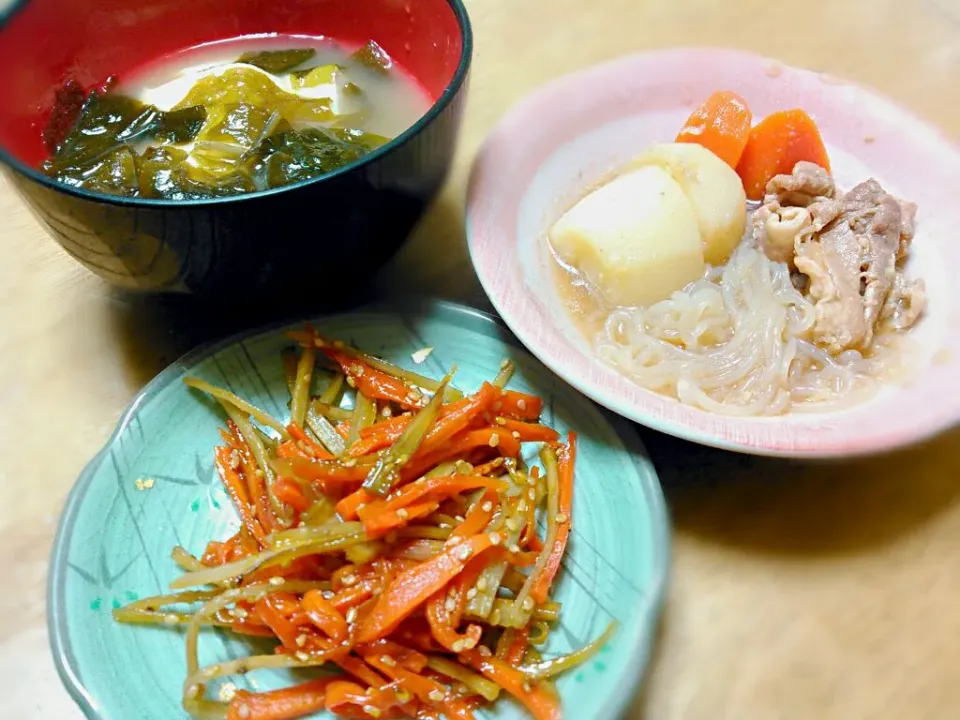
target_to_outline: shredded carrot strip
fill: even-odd
[[[571,431],[566,448],[560,448],[558,460],[559,486],[558,495],[559,500],[558,507],[559,515],[557,519],[558,524],[557,535],[546,566],[531,589],[531,597],[539,604],[547,601],[550,588],[561,564],[571,527],[573,490],[573,474],[576,452],[576,435]]]

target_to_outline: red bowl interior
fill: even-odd
[[[98,85],[111,75],[122,76],[168,54],[213,41],[266,33],[325,36],[355,45],[375,40],[436,100],[454,79],[465,45],[453,0],[285,0],[279,3],[262,0],[103,0],[93,3],[70,0],[27,0],[4,24],[0,33],[0,146],[19,161],[34,167],[47,156],[40,136],[52,108],[55,90],[69,77],[89,88]]]

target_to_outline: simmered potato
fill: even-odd
[[[706,262],[716,266],[727,261],[743,236],[746,222],[746,197],[741,180],[733,169],[710,151],[698,145],[689,143],[663,143],[650,146],[631,162],[631,167],[658,166],[665,170],[681,187],[689,199],[696,214]]]
[[[693,207],[679,184],[661,167],[650,165],[623,174],[585,197],[556,222],[549,232],[550,241],[562,260],[580,271],[604,296],[610,304],[625,306],[645,306],[664,299],[703,275],[705,267],[700,231]]]

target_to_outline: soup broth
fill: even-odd
[[[373,41],[360,49],[347,47],[330,39],[297,37],[258,37],[219,42],[175,54],[87,94],[66,132],[54,139],[45,136],[53,156],[43,164],[47,173],[70,185],[99,192],[136,197],[179,200],[236,195],[283,186],[331,172],[358,159],[392,139],[414,124],[431,106],[431,98]],[[70,108],[58,107],[54,113],[61,125]]]

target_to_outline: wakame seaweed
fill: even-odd
[[[364,123],[372,108],[362,89],[348,80],[345,66],[332,64],[296,70],[317,54],[312,48],[242,54],[238,62],[277,74],[289,73],[293,88],[329,88],[331,97],[303,97],[282,88],[254,67],[232,67],[200,78],[176,107],[168,111],[102,87],[88,93],[80,106],[82,88],[75,84],[65,86],[58,127],[52,127],[47,141],[52,156],[42,164],[44,172],[66,184],[100,193],[156,199],[189,200],[230,196],[274,188],[320,176],[355,161],[387,142],[388,138],[344,126]],[[382,48],[372,42],[353,55],[355,60],[381,72],[393,65]]]
[[[288,50],[269,51],[245,53],[238,58],[237,62],[254,66],[274,74],[281,74],[292,70],[316,56],[316,49],[292,49]]]

